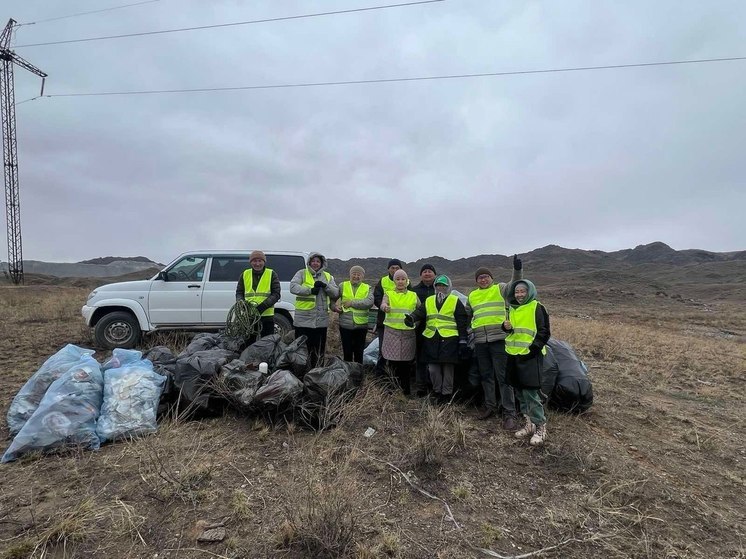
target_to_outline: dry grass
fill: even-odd
[[[739,335],[718,334],[722,328],[742,335],[746,309],[730,302],[727,314],[674,303],[654,312],[656,299],[634,308],[626,298],[615,305],[582,306],[549,300],[554,335],[573,344],[591,367],[596,403],[590,414],[578,417],[549,412],[549,438],[544,448],[533,448],[504,434],[497,421],[475,422],[473,409],[458,404],[437,408],[404,398],[368,381],[354,397],[327,403],[325,426],[314,433],[298,424],[229,416],[201,422],[165,421],[155,436],[102,447],[101,451],[52,456],[0,466],[0,557],[66,557],[89,556],[182,558],[227,557],[425,557],[472,558],[480,545],[506,557],[546,549],[538,556],[595,558],[744,558],[744,419],[746,347]],[[0,394],[3,413],[15,392],[38,366],[65,343],[88,343],[78,313],[88,291],[71,288],[0,288],[0,318],[13,335],[0,337],[0,372],[7,388]],[[226,541],[202,547],[193,537],[196,521],[226,521]],[[145,339],[145,344],[179,345],[175,338]],[[330,354],[337,348],[336,332],[330,328]],[[362,436],[368,426],[376,430],[372,438]]]

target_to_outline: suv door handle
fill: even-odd
[[[186,287],[190,288],[201,288],[201,284],[191,284]]]

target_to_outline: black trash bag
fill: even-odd
[[[196,412],[221,413],[223,408],[220,394],[215,391],[213,384],[223,366],[233,360],[237,355],[233,352],[222,349],[215,348],[210,350],[200,351],[188,356],[179,358],[176,363],[176,368],[173,376],[174,388],[179,394],[180,401]]]
[[[179,354],[178,358],[180,359],[199,352],[208,350],[219,347],[221,340],[220,335],[215,333],[198,333],[192,340],[184,350],[184,351]]]
[[[561,411],[585,412],[593,405],[593,395],[592,384],[588,374],[586,365],[580,360],[572,347],[566,342],[550,339],[547,345],[551,348],[553,357],[557,364],[558,370],[555,386],[549,398],[549,405]]]
[[[559,369],[558,364],[556,360],[551,346],[547,343],[546,348],[546,353],[543,359],[543,365],[541,385],[541,395],[542,403],[545,404],[553,392],[555,387]]]
[[[279,357],[287,346],[282,342],[280,334],[273,334],[261,338],[246,348],[241,354],[239,359],[250,365],[258,366],[261,362],[266,362],[270,370],[276,369],[275,365]]]
[[[303,380],[305,394],[309,401],[316,403],[327,402],[329,398],[347,391],[353,388],[353,382],[350,378],[350,369],[349,365],[354,365],[336,357],[326,360],[326,365],[323,367],[318,367],[306,373]],[[354,367],[357,375],[357,367]]]
[[[224,333],[220,333],[219,336],[220,341],[217,347],[231,351],[240,354],[246,346],[246,342],[243,338],[237,337],[231,337]]]
[[[308,361],[309,355],[306,343],[307,338],[305,335],[301,335],[285,348],[276,361],[275,368],[289,370],[300,377],[304,374],[308,366]]]
[[[350,390],[359,388],[362,384],[364,377],[365,367],[363,364],[355,362],[345,362],[345,366],[349,375],[348,380],[347,389]]]
[[[294,375],[290,371],[284,370],[277,370],[267,379],[266,383],[257,390],[252,401],[254,406],[265,411],[276,410],[294,405],[300,398],[303,393],[303,383]]]
[[[159,365],[169,368],[171,370],[175,369],[175,366],[177,358],[169,348],[165,346],[155,346],[149,350],[143,355],[143,359],[146,359],[152,362],[154,366]]]

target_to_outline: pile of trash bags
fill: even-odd
[[[140,351],[115,349],[111,358],[101,366],[93,357],[94,351],[69,344],[48,359],[20,390],[11,403],[7,416],[10,433],[14,438],[2,457],[1,462],[9,462],[29,453],[45,453],[64,448],[98,449],[103,441],[134,437],[157,430],[156,414],[166,377],[156,372],[151,362],[143,358]]]

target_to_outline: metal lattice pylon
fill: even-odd
[[[16,131],[15,100],[13,71],[15,64],[45,79],[46,74],[10,50],[10,45],[13,28],[17,23],[11,18],[0,35],[0,117],[2,132],[3,156],[8,249],[8,270],[12,283],[23,284],[23,267],[18,166]],[[45,81],[42,81],[42,95]]]

